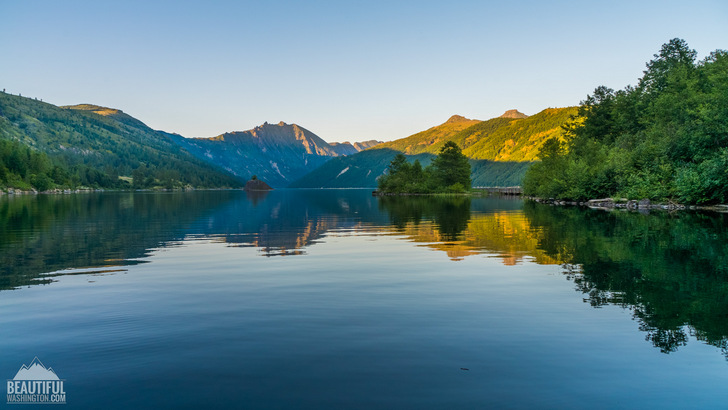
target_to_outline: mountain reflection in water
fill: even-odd
[[[666,354],[675,351],[692,337],[728,351],[728,216],[720,214],[608,212],[548,206],[517,200],[457,197],[372,197],[369,190],[281,190],[268,193],[247,193],[240,191],[218,191],[151,193],[99,193],[75,195],[43,195],[0,198],[0,290],[54,282],[56,276],[70,274],[110,274],[124,270],[124,266],[148,262],[151,250],[201,239],[223,242],[233,247],[256,247],[259,255],[304,257],[308,248],[325,242],[327,234],[356,234],[393,236],[444,254],[455,262],[480,255],[500,259],[505,266],[527,263],[563,265],[563,273],[592,306],[616,305],[630,310],[647,340]]]

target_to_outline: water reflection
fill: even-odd
[[[68,269],[89,268],[104,268],[141,263],[138,259],[148,255],[149,249],[183,238],[185,229],[199,214],[200,209],[217,202],[217,198],[196,197],[196,206],[188,206],[187,196],[181,195],[115,193],[107,194],[23,196],[11,198],[0,198],[0,229],[3,233],[0,239],[0,289],[10,289],[25,285],[50,283],[53,277]],[[53,271],[53,275],[40,275]]]
[[[254,247],[261,256],[301,256],[332,232],[394,236],[445,254],[454,262],[469,257],[496,257],[506,266],[531,261],[540,264],[562,264],[565,276],[585,295],[584,300],[596,308],[612,304],[629,309],[649,342],[667,354],[686,344],[691,336],[722,349],[728,355],[728,215],[682,213],[678,215],[607,212],[547,206],[511,200],[455,197],[402,197],[373,198],[368,190],[282,190],[269,193],[247,193],[240,191],[219,191],[176,193],[118,193],[0,198],[0,290],[51,282],[61,274],[111,274],[123,270],[123,266],[146,262],[150,250],[201,238],[227,243],[230,247]]]
[[[195,234],[227,243],[232,246],[257,248],[260,255],[268,257],[277,256],[304,255],[307,247],[317,243],[331,230],[344,229],[361,229],[364,224],[378,224],[385,223],[385,218],[378,210],[375,200],[367,190],[328,191],[312,190],[278,190],[261,196],[256,193],[247,193],[209,212],[206,218],[206,225],[197,230]]]
[[[630,309],[641,330],[647,333],[645,338],[664,353],[673,352],[687,343],[689,335],[718,347],[728,356],[728,216],[724,214],[681,213],[674,215],[666,213],[654,213],[647,215],[631,212],[607,212],[544,206],[527,202],[524,207],[525,214],[534,226],[542,232],[539,247],[555,259],[565,263],[565,275],[576,284],[577,290],[585,294],[585,301],[596,307],[612,304]]]
[[[380,199],[380,205],[389,215],[392,226],[397,227],[397,232],[405,235],[408,239],[434,250],[444,251],[454,262],[473,255],[486,254],[500,258],[504,265],[514,265],[522,262],[527,256],[542,264],[559,263],[537,247],[542,233],[533,227],[520,208],[522,202],[508,199],[474,198],[456,197],[385,197]]]
[[[356,229],[365,219],[369,224],[386,223],[370,193],[364,190],[326,192],[314,191],[263,192],[221,191],[151,193],[101,193],[70,195],[0,197],[0,289],[12,289],[20,286],[51,283],[54,277],[74,269],[108,268],[143,263],[151,250],[162,246],[175,246],[186,240],[201,238],[223,241],[233,246],[258,248],[261,255],[267,256],[304,254],[306,247],[315,243],[328,231],[334,229]]]
[[[450,241],[457,241],[462,231],[466,229],[471,216],[471,198],[462,196],[446,197],[435,196],[393,197],[381,197],[379,201],[380,208],[388,213],[392,225],[402,231],[409,222],[417,225],[423,220],[433,220],[441,236],[441,240]]]

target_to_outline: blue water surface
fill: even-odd
[[[599,211],[559,209],[499,198],[375,198],[366,190],[281,190],[250,195],[238,190],[177,193],[110,193],[2,198],[2,289],[0,293],[0,372],[7,380],[36,356],[65,380],[68,408],[246,408],[250,409],[347,408],[437,409],[474,408],[723,408],[728,404],[728,364],[726,357],[725,272],[720,264],[726,255],[703,255],[692,248],[725,250],[725,220],[715,215],[614,215]],[[686,253],[675,261],[665,256]]]

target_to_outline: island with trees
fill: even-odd
[[[408,162],[406,156],[400,153],[396,155],[389,165],[385,173],[378,178],[378,188],[375,194],[380,195],[454,193],[465,193],[471,190],[471,169],[469,161],[455,142],[448,141],[440,150],[436,158],[434,158],[430,165],[423,167],[417,159],[412,164]]]

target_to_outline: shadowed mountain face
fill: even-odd
[[[375,146],[382,143],[381,141],[373,140],[367,140],[369,141],[356,142],[352,144],[348,141],[340,143],[336,142],[329,143],[333,150],[340,155],[351,155],[364,150]]]
[[[213,138],[174,138],[178,144],[199,158],[221,167],[239,177],[246,178],[256,175],[274,187],[283,187],[322,165],[333,157],[352,154],[361,151],[358,147],[369,146],[373,142],[366,142],[361,145],[346,143],[330,144],[308,130],[295,124],[280,123],[274,125],[266,123],[251,130],[226,133]]]

